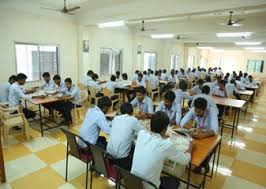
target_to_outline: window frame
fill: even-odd
[[[157,66],[158,60],[157,62],[158,54],[157,52],[148,51],[144,51],[143,54],[143,69],[145,72],[144,68],[145,64],[145,53],[154,54],[155,54],[155,59],[156,57],[155,62],[155,70],[153,71],[157,70]]]
[[[57,74],[60,74],[60,45],[58,44],[52,44],[40,43],[28,42],[24,42],[14,41],[14,48],[15,64],[15,71],[17,75],[18,73],[18,68],[17,63],[18,63],[16,51],[16,45],[36,45],[38,48],[38,53],[39,65],[40,63],[40,58],[39,54],[40,50],[39,51],[41,45],[42,46],[55,46],[57,50]],[[28,83],[33,82],[40,82],[42,79],[41,66],[39,66],[39,80],[35,80],[27,81]]]
[[[178,54],[171,54],[170,57],[170,70],[174,69],[175,70],[180,70],[180,55]],[[178,63],[178,65],[175,65],[175,68],[172,68],[172,56],[174,56],[174,59],[179,61],[175,62],[176,63]]]
[[[249,72],[248,67],[249,67],[249,63],[251,63],[253,61],[255,63],[254,68],[252,71],[252,73],[260,74],[263,73],[264,69],[264,62],[265,64],[264,60],[252,59],[248,59],[247,62],[246,67],[246,71]],[[262,64],[261,65],[260,68],[260,71],[258,72],[256,71],[257,69],[256,70],[257,64],[258,63]]]

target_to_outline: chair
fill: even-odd
[[[107,154],[106,151],[99,147],[91,144],[90,147],[93,158],[93,164],[91,167],[91,176],[90,185],[90,189],[92,189],[92,172],[94,171],[105,176],[106,177],[116,183],[116,187],[117,189],[118,177],[118,173],[113,167],[112,159],[111,155]]]
[[[81,137],[73,133],[66,129],[62,128],[61,129],[62,131],[65,135],[67,139],[67,143],[66,160],[66,170],[65,179],[67,182],[68,178],[68,156],[71,155],[76,158],[80,160],[85,163],[86,163],[86,189],[88,188],[88,177],[89,163],[91,167],[92,160],[92,156],[90,153],[86,153],[82,152],[81,147],[78,145],[77,140],[78,139],[80,140],[89,146],[88,142],[84,141]]]
[[[118,171],[119,175],[124,182],[123,186],[124,186],[125,189],[144,189],[144,188],[143,184],[145,183],[152,187],[150,188],[159,189],[154,184],[149,181],[146,180],[142,178],[132,174],[132,173],[122,168],[115,165],[114,168]]]
[[[84,84],[81,83],[78,83],[78,86],[80,90],[88,90],[88,86],[87,88]]]
[[[27,120],[21,110],[20,107],[9,108],[9,107],[2,105],[0,105],[0,117],[1,125],[3,125],[2,129],[3,131],[3,140],[5,145],[7,145],[9,130],[13,127],[17,126],[21,126],[22,128],[22,132],[26,137],[27,140],[28,138],[28,131],[29,125]],[[15,113],[12,112],[17,112]]]
[[[151,82],[147,81],[149,82],[146,82],[146,84],[147,94],[152,98],[150,99],[154,100],[154,96],[157,95],[158,95],[159,101],[160,99],[159,90],[158,86],[157,88],[153,88]]]
[[[108,96],[111,100],[112,101],[112,105],[111,109],[113,112],[114,108],[114,104],[119,102],[120,100],[120,94],[118,93],[114,93],[108,89],[107,88],[103,88],[102,91],[104,95],[104,96]],[[117,98],[112,100],[113,95],[114,96],[116,95],[119,97]]]
[[[97,89],[93,87],[88,86],[90,87],[88,87],[90,93],[88,94],[90,94],[89,97],[89,101],[91,104],[93,98],[95,101],[95,105],[97,105],[98,101],[101,97],[102,96],[98,97],[96,96],[97,92]]]
[[[73,116],[74,114],[73,119],[73,125],[76,125],[77,121],[78,120],[82,120],[80,119],[84,118],[85,114],[84,109],[85,111],[85,107],[88,101],[88,94],[87,90],[81,90],[80,93],[82,101],[82,106],[80,107],[75,107],[72,111]]]

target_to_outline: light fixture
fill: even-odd
[[[219,37],[247,37],[252,35],[252,32],[235,32],[233,33],[216,33],[216,36]]]
[[[203,46],[202,47],[198,47],[198,49],[203,50],[212,50],[213,48],[214,47]]]
[[[235,45],[240,45],[238,46],[245,45],[260,45],[263,43],[261,42],[235,42]]]
[[[101,23],[97,24],[99,28],[103,28],[114,27],[120,27],[125,25],[125,21],[123,20],[119,20],[121,21],[115,21],[111,22]]]
[[[151,34],[151,38],[156,39],[162,39],[173,38],[176,36],[173,34]]]
[[[254,50],[251,52],[256,53],[266,53],[266,50]]]
[[[245,47],[246,50],[265,50],[265,48],[263,47]]]
[[[213,52],[224,52],[226,50],[222,49],[212,49]]]

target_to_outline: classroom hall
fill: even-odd
[[[264,86],[266,77],[265,63],[266,59],[266,0],[115,0],[0,0],[0,163],[0,189],[186,189],[190,188],[207,189],[266,189],[266,108],[266,90]]]

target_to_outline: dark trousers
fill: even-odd
[[[160,189],[178,189],[178,188],[180,184],[180,182],[176,179],[178,178],[168,177],[161,177],[161,182]]]
[[[124,158],[119,159],[115,159],[114,162],[115,164],[129,171],[131,170],[132,166],[133,157],[135,146],[132,146],[131,150],[128,156]]]
[[[99,136],[97,141],[96,144],[97,146],[105,150],[106,150],[107,142],[105,137],[101,136]]]
[[[126,94],[129,102],[131,102],[136,96],[136,94],[135,90],[127,90]]]
[[[52,110],[56,108],[56,104],[58,103],[47,103],[42,105],[44,108],[49,110],[49,114],[52,114]]]
[[[78,107],[82,107],[80,105],[76,105],[74,103],[67,101],[68,102],[56,103],[58,104],[54,105],[54,108],[62,113],[62,115],[64,118],[68,123],[72,123],[72,121],[71,110],[75,108],[75,105],[78,109]]]
[[[225,110],[225,106],[219,105],[217,105],[217,107],[219,111],[218,115],[218,119],[221,119],[223,117]]]
[[[22,111],[26,119],[32,119],[36,117],[36,113],[33,111],[29,110],[25,108],[23,108]],[[12,113],[9,114],[15,114],[19,113],[16,111]]]

